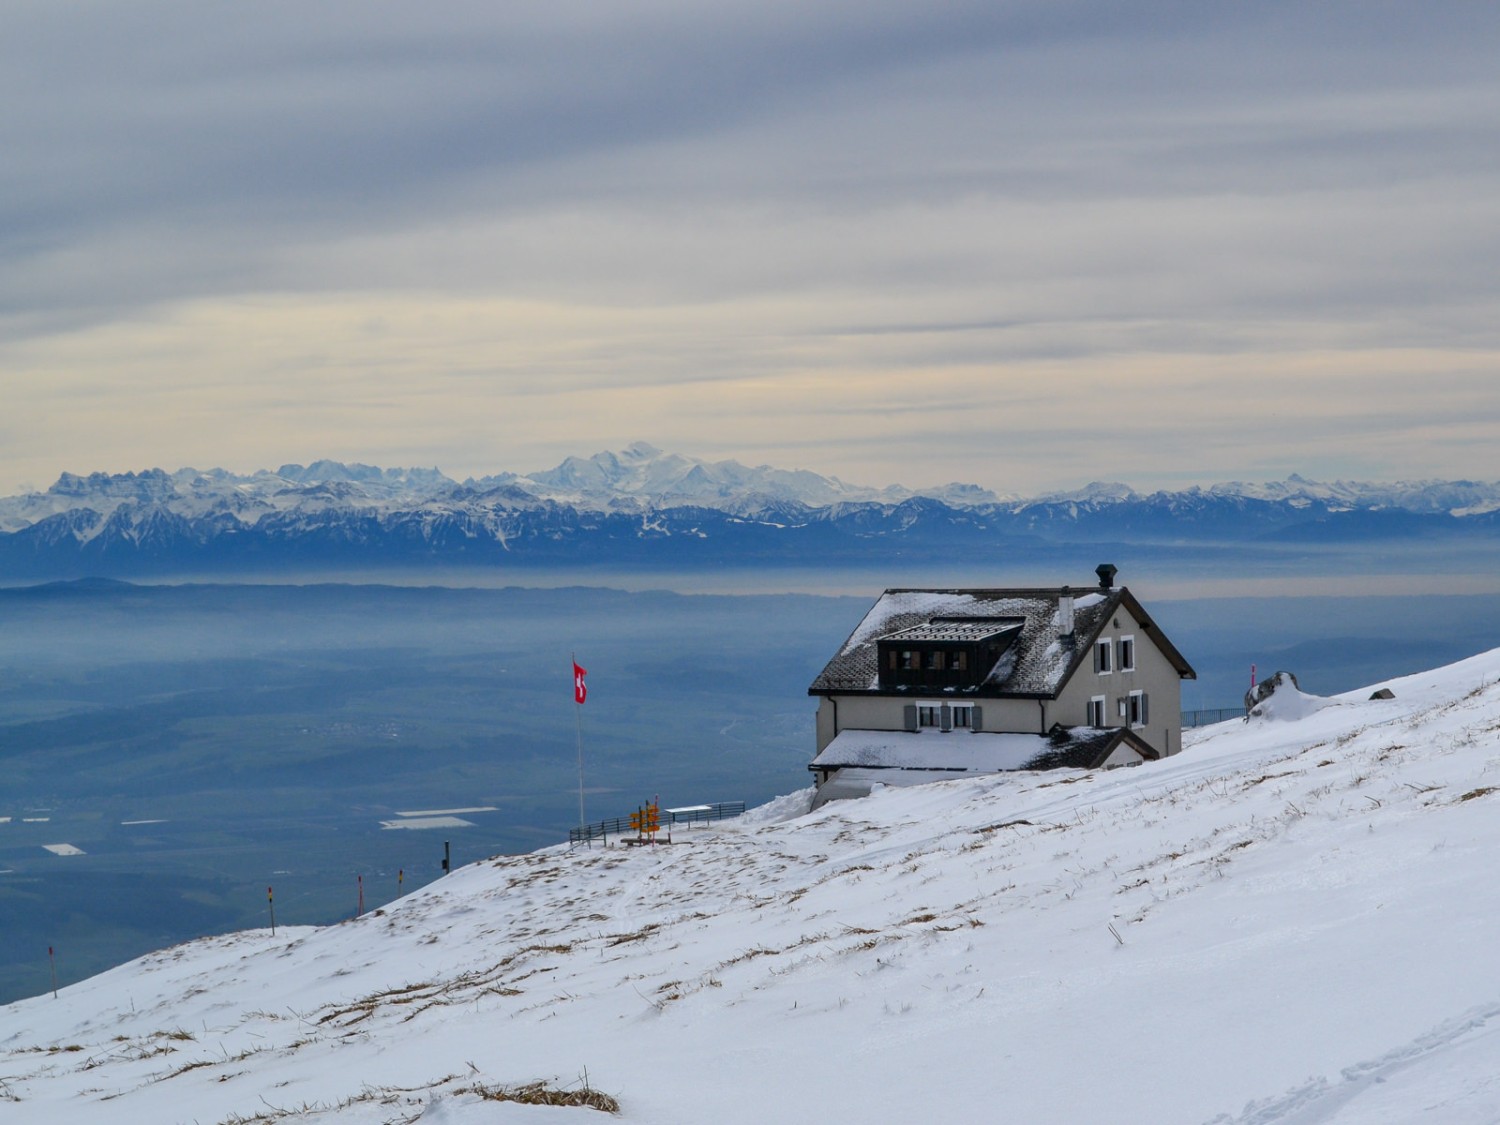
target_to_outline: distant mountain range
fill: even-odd
[[[0,499],[0,580],[436,565],[661,566],[875,562],[895,549],[910,560],[953,558],[1002,545],[1080,544],[1347,543],[1500,537],[1500,482],[1319,483],[1296,476],[1266,484],[1227,483],[1143,494],[1124,484],[1096,482],[1076,491],[1025,498],[958,483],[927,490],[863,487],[807,471],[699,460],[636,443],[623,451],[569,458],[552,470],[455,480],[434,469],[389,469],[327,461],[241,475],[220,469],[61,476],[48,490]]]

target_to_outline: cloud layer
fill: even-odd
[[[648,4],[207,6],[162,0],[128,5],[12,3],[0,56],[0,488],[47,484],[59,471],[218,464],[244,469],[327,456],[438,465],[455,474],[529,468],[639,438],[694,454],[801,465],[855,479],[918,485],[953,478],[1024,491],[1113,476],[1142,485],[1252,476],[1491,476],[1500,416],[1496,259],[1500,246],[1500,15],[1481,6],[1104,4]]]

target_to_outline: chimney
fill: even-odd
[[[1099,579],[1100,588],[1107,590],[1113,587],[1115,577],[1118,571],[1114,565],[1107,563],[1102,563],[1095,569]]]
[[[1070,588],[1064,587],[1059,596],[1059,633],[1062,638],[1071,637],[1075,631],[1074,599]]]

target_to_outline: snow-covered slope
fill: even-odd
[[[1322,701],[1304,717],[1207,727],[1179,757],[1131,770],[998,777],[890,791],[779,821],[799,800],[722,827],[681,832],[672,847],[554,851],[477,863],[364,918],[323,929],[246,932],[169,949],[67,989],[0,1009],[0,1109],[5,1122],[434,1122],[595,1121],[595,1109],[546,1109],[488,1100],[482,1092],[538,1080],[591,1086],[619,1097],[624,1120],[643,1122],[1357,1122],[1500,1121],[1500,960],[1493,929],[1500,912],[1500,649],[1451,667],[1389,683],[1395,699],[1370,702],[1367,691]]]

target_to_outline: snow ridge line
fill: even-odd
[[[1316,1078],[1279,1096],[1249,1103],[1239,1117],[1223,1115],[1214,1118],[1208,1125],[1313,1125],[1331,1121],[1337,1111],[1389,1077],[1484,1030],[1492,1020],[1500,1018],[1500,1001],[1472,1008],[1463,1015],[1444,1022],[1402,1047],[1396,1048],[1376,1058],[1342,1069],[1338,1084],[1331,1084],[1325,1076]]]

